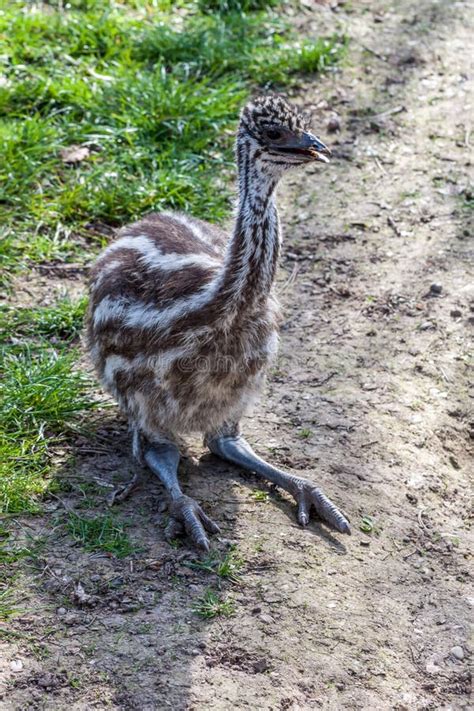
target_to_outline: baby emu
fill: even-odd
[[[267,366],[274,358],[277,350],[279,310],[273,287],[280,246],[280,231],[275,199],[276,184],[287,169],[317,160],[328,162],[329,149],[309,131],[305,116],[279,96],[266,96],[253,100],[242,110],[236,144],[239,185],[238,211],[230,240],[217,226],[179,213],[152,214],[122,230],[117,241],[103,251],[91,273],[88,342],[91,356],[104,387],[114,396],[132,425],[134,456],[141,456],[165,486],[171,499],[170,522],[165,533],[169,539],[186,532],[200,549],[210,549],[206,532],[215,533],[220,530],[193,499],[183,494],[177,476],[179,456],[177,435],[200,431],[209,450],[220,457],[256,473],[289,492],[297,502],[299,524],[307,525],[311,509],[339,532],[350,533],[348,521],[312,482],[278,469],[261,459],[242,436],[238,423],[261,392]],[[127,497],[137,481],[138,474],[115,496],[115,500]]]

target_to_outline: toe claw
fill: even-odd
[[[172,520],[176,521],[181,526],[181,533],[183,533],[183,528],[196,547],[205,552],[209,552],[210,546],[208,538],[206,534],[205,529],[212,533],[216,533],[220,532],[219,527],[204,513],[199,505],[192,499],[186,496],[182,496],[173,502],[171,509]]]
[[[308,525],[309,521],[309,509],[310,505],[308,505],[307,497],[304,491],[301,491],[297,499],[298,505],[298,523],[304,527]]]
[[[332,502],[324,495],[320,489],[316,488],[312,492],[312,501],[319,516],[324,520],[331,525],[338,531],[342,533],[351,534],[351,530],[348,521]]]

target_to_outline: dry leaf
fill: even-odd
[[[77,145],[73,145],[66,148],[61,149],[60,154],[63,163],[68,164],[76,164],[81,162],[88,158],[90,154],[89,148],[85,146]]]

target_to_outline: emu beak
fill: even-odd
[[[308,148],[308,154],[312,156],[316,161],[320,161],[325,163],[329,163],[329,157],[331,156],[331,152],[329,148],[318,138],[312,134],[308,133],[305,133],[304,136],[309,143]]]
[[[278,151],[284,153],[301,155],[313,160],[328,163],[331,152],[329,148],[318,138],[309,132],[305,132],[297,136],[292,136],[282,145],[277,145],[273,147]]]

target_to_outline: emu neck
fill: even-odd
[[[239,199],[237,213],[232,236],[227,249],[222,285],[225,306],[239,310],[251,310],[261,304],[268,298],[275,275],[280,243],[278,215],[274,197],[277,180],[258,169],[258,157],[254,156],[253,165],[249,167],[250,161],[239,161]]]

